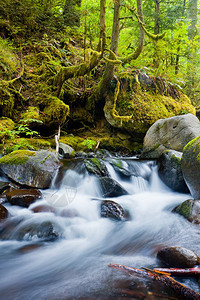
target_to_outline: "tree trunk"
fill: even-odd
[[[196,29],[197,21],[197,0],[189,0],[188,13],[189,24],[188,29],[188,38],[190,42],[190,46],[188,50],[189,54],[188,56],[187,77],[187,82],[188,80],[187,87],[187,93],[194,105],[195,103],[196,105],[196,96],[195,91],[198,81],[196,74],[197,69],[196,66],[197,63],[196,58],[196,54],[197,50],[195,45],[192,45],[193,42],[197,34],[197,27]]]
[[[106,4],[106,0],[101,0],[100,3],[100,33],[99,42],[97,50],[100,51],[105,48],[106,42],[106,29],[105,20]]]
[[[160,0],[155,0],[155,10],[154,27],[154,34],[157,35],[160,33]],[[157,41],[154,41],[154,52],[153,65],[156,67],[154,68],[158,68],[160,63],[159,61],[159,57],[158,57],[159,55],[157,50],[158,44],[157,46]]]

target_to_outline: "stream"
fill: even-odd
[[[11,205],[7,203],[5,205],[11,216],[6,222],[6,230],[0,232],[0,300],[24,300],[47,299],[51,300],[78,299],[168,299],[175,296],[166,288],[143,278],[130,278],[126,273],[107,267],[111,263],[122,264],[138,268],[144,267],[151,268],[161,266],[156,257],[157,251],[165,246],[181,246],[193,250],[200,256],[200,233],[199,226],[190,223],[178,214],[172,213],[172,209],[185,200],[192,197],[188,194],[175,193],[162,183],[158,176],[157,167],[154,161],[140,161],[135,158],[122,158],[123,165],[132,172],[132,177],[122,177],[113,167],[109,160],[105,162],[111,178],[115,179],[129,194],[118,197],[107,198],[120,204],[130,214],[126,221],[117,221],[100,217],[100,204],[102,200],[102,196],[97,177],[88,173],[83,167],[82,160],[74,160],[72,164],[66,166],[61,177],[53,183],[50,189],[42,191],[44,197],[32,204],[28,209]],[[28,234],[26,228],[33,228],[39,224],[47,224],[51,237],[56,237],[49,240],[35,234],[34,229]],[[178,280],[196,291],[200,292],[199,284],[195,279],[187,278],[179,278]],[[34,213],[33,209],[38,206],[52,206],[52,211]],[[134,297],[128,296],[124,290],[134,291]]]

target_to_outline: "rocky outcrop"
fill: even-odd
[[[178,90],[176,86],[159,77],[152,77],[145,73],[139,70],[133,71],[127,74],[125,78],[120,78],[119,81],[114,77],[111,83],[111,90],[108,96],[106,97],[106,101],[104,109],[104,115],[109,124],[115,127],[125,129],[134,134],[134,137],[140,139],[146,132],[157,120],[172,117],[181,114],[184,110],[195,115],[195,109],[188,97]]]
[[[0,158],[0,167],[3,172],[10,178],[16,182],[22,185],[44,189],[49,187],[59,168],[60,168],[60,164],[54,153],[46,150],[36,151],[18,150],[11,153]]]
[[[189,193],[189,191],[182,174],[181,163],[182,152],[180,152],[172,150],[165,150],[162,154],[160,158],[158,160],[158,172],[159,176],[164,183],[170,188],[173,190],[178,192]]]
[[[166,247],[158,251],[157,256],[158,260],[159,259],[165,264],[171,267],[188,268],[193,267],[198,264],[199,264],[199,258],[196,253],[191,250],[181,247]]]
[[[176,116],[169,118],[165,119],[161,119],[154,123],[148,130],[144,139],[143,151],[141,155],[142,158],[156,158],[160,157],[163,152],[170,149],[182,152],[185,145],[193,139],[200,135],[200,123],[197,117],[191,114],[185,114],[187,115]]]
[[[194,199],[200,199],[200,136],[188,143],[184,148],[183,155],[181,161],[182,169],[184,178],[186,182],[191,194]]]

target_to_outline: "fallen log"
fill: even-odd
[[[196,267],[192,268],[184,268],[186,269],[182,268],[154,268],[153,271],[160,272],[164,272],[170,274],[168,275],[183,276],[200,276],[200,269],[199,267]]]
[[[183,285],[171,277],[170,278],[169,273],[159,272],[144,268],[145,269],[139,269],[126,266],[118,264],[109,264],[109,268],[110,267],[121,270],[128,273],[129,275],[135,277],[133,276],[141,275],[147,278],[150,278],[170,288],[178,295],[186,299],[191,300],[200,300],[200,294],[189,288]]]

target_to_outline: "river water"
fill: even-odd
[[[190,194],[182,194],[173,192],[160,181],[155,163],[150,161],[140,161],[134,158],[123,158],[123,165],[133,173],[132,177],[122,178],[108,161],[106,164],[111,177],[116,180],[127,190],[128,194],[110,199],[118,203],[130,213],[127,221],[114,221],[110,219],[100,217],[100,204],[103,199],[97,178],[87,173],[82,166],[81,161],[74,161],[71,167],[66,169],[58,183],[54,182],[51,189],[43,191],[44,197],[33,204],[27,209],[5,204],[11,215],[5,227],[12,228],[0,234],[0,299],[4,300],[61,299],[128,299],[170,299],[171,293],[164,288],[157,286],[148,280],[132,278],[120,271],[107,267],[111,263],[122,264],[138,268],[143,267],[153,268],[159,266],[159,262],[156,258],[157,251],[164,246],[182,246],[192,250],[200,256],[200,235],[199,226],[190,223],[182,217],[171,212],[173,208],[185,200],[190,198]],[[41,238],[34,234],[34,230],[30,235],[25,228],[44,223],[53,224],[53,230],[56,237],[53,241]],[[199,292],[199,285],[195,279],[181,278],[180,281]],[[36,213],[31,210],[38,205],[53,206],[53,211]],[[125,291],[131,290],[135,297],[128,296]]]

